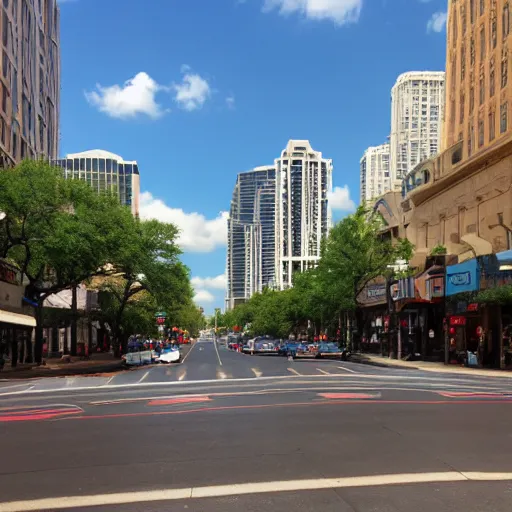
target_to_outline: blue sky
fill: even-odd
[[[314,148],[334,161],[333,184],[337,187],[333,202],[335,220],[347,214],[359,199],[359,160],[366,147],[387,141],[390,122],[390,90],[400,72],[416,70],[443,70],[445,65],[445,42],[446,0],[61,0],[62,87],[61,100],[61,154],[101,148],[139,162],[143,196],[142,215],[176,223],[182,229],[183,261],[191,268],[198,303],[208,312],[223,304],[226,230],[225,219],[237,173],[260,165],[271,164],[291,138],[310,140]]]

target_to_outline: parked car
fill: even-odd
[[[331,342],[324,342],[319,344],[318,349],[316,354],[316,358],[336,358],[341,359],[343,351],[340,348],[338,344]]]

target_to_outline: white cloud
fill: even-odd
[[[228,107],[228,108],[233,109],[235,108],[235,97],[232,95],[229,96],[225,98],[227,99],[225,100]]]
[[[204,277],[206,278],[198,277],[192,277],[191,282],[192,286],[197,290],[202,289],[206,289],[225,290],[227,285],[227,279],[225,274],[223,274],[213,277]]]
[[[197,74],[191,72],[191,68],[187,65],[183,65],[181,69],[182,73],[184,73],[183,79],[181,84],[174,84],[175,96],[175,100],[179,107],[185,109],[183,110],[191,111],[202,108],[205,102],[211,96],[211,88],[207,81]]]
[[[198,305],[200,305],[206,303],[211,303],[215,301],[215,296],[214,298],[213,294],[206,290],[198,290],[195,294],[193,298],[194,302]]]
[[[228,212],[220,212],[216,218],[212,219],[206,219],[204,215],[196,212],[188,213],[179,208],[173,208],[168,206],[160,199],[154,198],[152,194],[148,192],[143,192],[140,198],[140,217],[143,219],[157,219],[164,222],[174,223],[180,230],[178,242],[180,246],[184,251],[191,252],[212,252],[217,248],[226,245],[227,239],[227,224]]]
[[[445,29],[447,20],[447,12],[440,11],[433,14],[431,18],[427,21],[427,33],[433,32],[440,33]]]
[[[351,211],[355,210],[356,206],[354,202],[350,197],[350,193],[349,189],[347,185],[341,187],[334,187],[333,191],[329,193],[328,198],[329,204],[333,210]]]
[[[91,105],[95,106],[101,111],[114,118],[130,118],[140,114],[148,116],[154,120],[164,114],[164,110],[161,105],[156,102],[156,94],[160,91],[167,89],[160,85],[145,72],[140,72],[132,78],[128,80],[121,86],[116,84],[111,86],[105,87],[97,83],[95,90],[84,94]]]
[[[319,20],[330,19],[339,25],[343,25],[356,22],[358,21],[364,0],[265,0],[264,5],[264,10],[278,9],[281,14],[286,15],[295,13],[299,13],[309,19]]]

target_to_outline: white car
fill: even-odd
[[[160,356],[156,358],[156,361],[161,363],[165,363],[180,362],[181,358],[181,353],[179,349],[171,349],[171,350],[163,352]]]

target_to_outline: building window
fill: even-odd
[[[481,17],[484,13],[485,9],[485,0],[480,0],[479,4],[480,8],[479,11]]]
[[[462,28],[462,32],[464,36],[466,32],[467,23],[465,7],[464,4],[461,8],[461,14]]]
[[[504,5],[502,16],[502,22],[503,38],[505,38],[509,35],[510,29],[510,10],[508,2]]]
[[[469,108],[469,113],[472,114],[474,109],[474,89],[473,84],[470,88]]]
[[[493,111],[489,112],[489,141],[490,141],[494,140],[495,136],[495,113],[496,112]]]
[[[462,93],[460,97],[459,113],[460,115],[459,122],[461,125],[464,121],[465,97],[464,93]]]
[[[505,102],[500,106],[500,134],[504,134],[507,130],[508,122],[508,104],[509,103]]]
[[[470,18],[471,24],[473,24],[475,20],[475,0],[470,0]]]
[[[465,77],[465,72],[466,56],[466,52],[465,45],[462,45],[461,50],[461,81],[464,81]]]
[[[478,127],[478,143],[479,147],[483,146],[484,142],[484,122],[483,120],[479,120]]]
[[[493,97],[495,93],[495,74],[494,65],[492,62],[491,65],[489,79],[489,91],[490,97]]]
[[[484,102],[485,98],[485,81],[484,77],[482,77],[480,78],[479,97],[479,103],[481,106]]]
[[[472,154],[473,148],[473,138],[474,134],[473,131],[473,127],[471,124],[468,128],[468,156],[469,158]]]
[[[491,32],[492,48],[495,49],[497,45],[497,20],[495,16],[494,15],[491,21]]]
[[[485,29],[486,28],[482,27],[480,33],[480,59],[482,62],[485,58],[486,49],[485,40]]]
[[[470,44],[470,64],[472,67],[475,63],[475,42],[473,37],[471,37]]]
[[[458,36],[458,23],[456,10],[454,10],[453,13],[452,35],[453,40],[453,44],[455,44],[457,40]]]
[[[501,88],[502,88],[506,87],[508,79],[508,57],[506,53],[502,59],[501,66]]]

